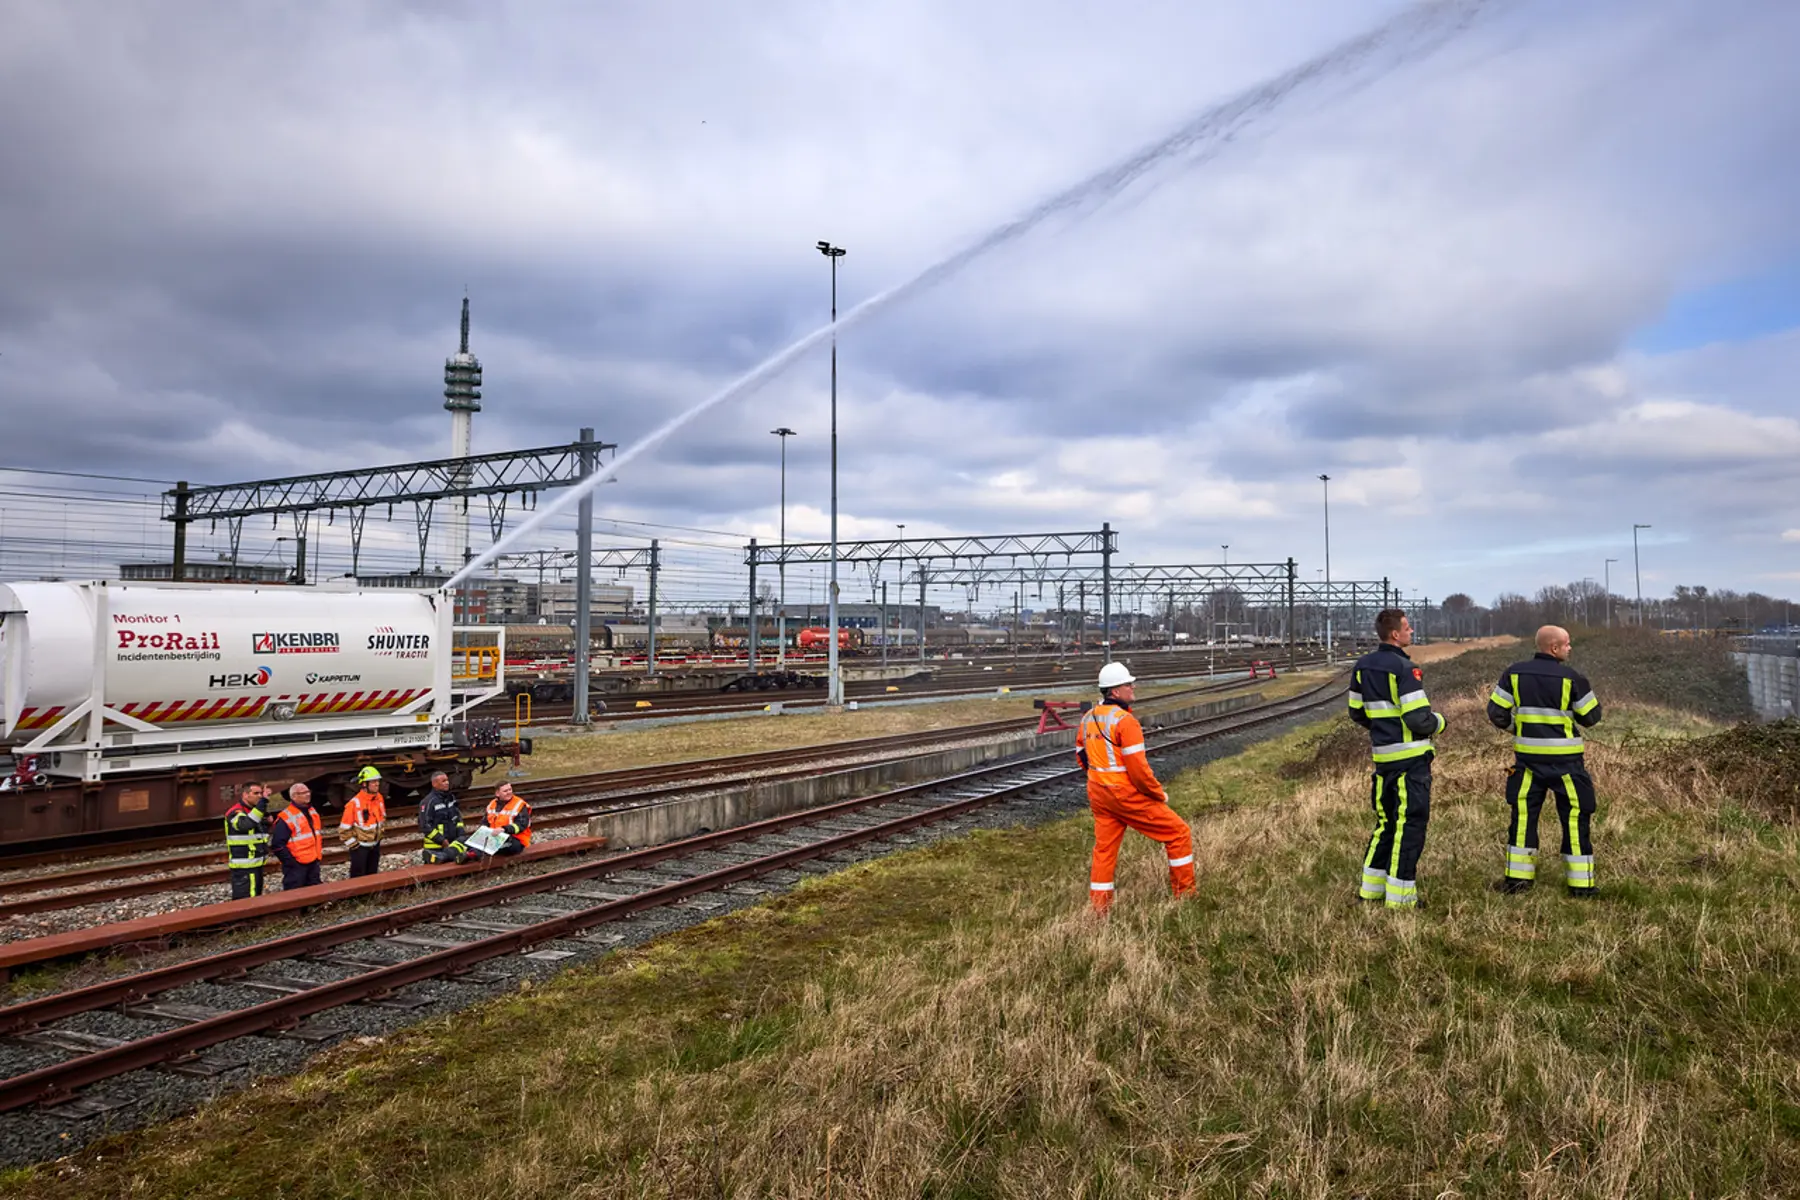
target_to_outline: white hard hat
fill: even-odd
[[[1098,688],[1103,691],[1134,683],[1135,679],[1123,662],[1115,662],[1105,663],[1098,675]]]

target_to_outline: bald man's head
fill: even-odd
[[[1566,660],[1571,650],[1571,639],[1565,628],[1547,624],[1538,630],[1536,636],[1536,647],[1539,652],[1553,656],[1559,660]]]

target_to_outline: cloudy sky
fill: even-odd
[[[819,238],[841,243],[840,304],[854,306],[1216,106],[1417,7],[1391,0],[900,3],[211,3],[0,0],[0,396],[13,436],[0,464],[211,483],[448,454],[440,375],[467,287],[486,381],[478,451],[560,443],[584,425],[625,446],[826,320],[830,293]],[[1800,423],[1791,383],[1800,373],[1800,6],[1765,0],[1470,0],[1461,33],[1392,45],[1343,72],[1326,71],[1222,142],[1201,141],[1109,200],[1066,214],[846,333],[839,351],[843,529],[848,537],[1118,527],[1125,556],[1141,563],[1298,558],[1308,574],[1323,564],[1320,473],[1331,474],[1332,574],[1477,597],[1603,574],[1628,591],[1632,524],[1642,521],[1645,592],[1687,583],[1800,592]],[[600,492],[602,513],[689,544],[777,530],[777,424],[790,427],[789,535],[824,536],[829,360],[813,353],[754,394],[709,412]],[[160,545],[154,514],[130,526]]]

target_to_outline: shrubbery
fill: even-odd
[[[1745,671],[1730,658],[1728,643],[1709,639],[1676,639],[1634,629],[1574,630],[1574,649],[1569,662],[1589,678],[1604,704],[1634,702],[1656,704],[1723,722],[1747,721],[1754,718]],[[1470,652],[1426,669],[1426,684],[1433,695],[1447,698],[1455,692],[1474,691],[1487,692],[1508,664],[1531,654],[1529,641],[1513,647]]]

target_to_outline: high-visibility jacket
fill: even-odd
[[[338,831],[340,836],[359,845],[375,845],[379,843],[386,817],[385,800],[382,795],[360,790],[357,794],[348,801],[341,815]]]
[[[1601,706],[1586,677],[1554,656],[1539,652],[1531,659],[1510,665],[1501,676],[1487,702],[1487,715],[1496,728],[1512,730],[1517,761],[1539,774],[1560,776],[1584,768],[1584,741],[1577,728],[1591,727],[1601,721]]]
[[[531,843],[531,810],[525,799],[516,795],[503,807],[497,798],[489,803],[486,812],[486,825],[490,828],[503,831],[516,838],[525,846]]]
[[[1155,776],[1147,760],[1143,731],[1138,720],[1125,705],[1104,701],[1089,710],[1082,718],[1077,731],[1077,759],[1087,772],[1088,795],[1091,802],[1118,804],[1144,799],[1167,803],[1167,793]]]
[[[233,804],[224,817],[229,869],[257,869],[265,865],[269,853],[270,839],[266,812],[259,807],[239,802]]]
[[[1403,648],[1384,642],[1356,662],[1347,698],[1350,717],[1370,733],[1372,761],[1378,768],[1392,764],[1408,764],[1430,760],[1434,753],[1432,738],[1444,729],[1444,717],[1433,712],[1423,684],[1422,670],[1413,664]]]
[[[291,804],[279,814],[274,826],[271,847],[284,862],[306,864],[318,861],[322,855],[321,818],[316,808],[309,805],[303,808],[297,804]]]

